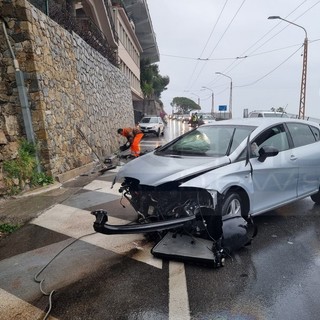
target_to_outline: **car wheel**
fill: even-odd
[[[156,134],[157,137],[161,136],[160,135],[160,128],[159,128]]]
[[[227,194],[222,206],[222,216],[228,215],[229,216],[241,216],[242,214],[242,206],[241,199],[239,194],[235,192],[231,192]]]
[[[161,133],[162,137],[164,134],[164,128]]]
[[[311,195],[311,199],[317,204],[320,204],[320,190],[315,194]]]

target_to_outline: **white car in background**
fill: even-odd
[[[156,135],[158,137],[164,134],[164,128],[165,126],[163,121],[161,117],[157,116],[144,116],[139,123],[139,127],[141,131],[145,134],[151,133]]]
[[[281,118],[289,118],[289,116],[284,112],[268,111],[256,110],[251,112],[250,112],[248,117],[251,118],[255,118],[259,117],[268,118],[280,117]]]

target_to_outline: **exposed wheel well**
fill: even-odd
[[[245,217],[247,217],[250,209],[250,201],[247,192],[242,188],[238,186],[233,186],[229,188],[224,194],[226,196],[230,194],[235,192],[239,194],[242,200],[243,210],[243,214],[241,214]]]

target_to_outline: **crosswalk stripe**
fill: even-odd
[[[41,319],[46,315],[43,311],[20,299],[4,290],[0,288],[0,308],[1,312],[0,316],[1,320],[9,320],[16,319],[14,320],[36,319]],[[52,320],[59,320],[56,318],[51,316],[47,319]]]
[[[120,197],[121,197],[121,193],[119,193],[119,189],[121,186],[121,184],[119,183],[115,183],[115,184],[112,188],[112,182],[108,181],[97,180],[93,180],[93,181],[82,188],[85,190],[89,190],[93,191],[104,192],[110,194],[116,195]]]
[[[75,238],[79,238],[83,236],[94,232],[93,225],[95,218],[87,211],[60,204],[57,204],[33,220],[31,223],[66,235]],[[83,238],[82,241],[86,242],[113,252],[123,255],[127,254],[129,251],[133,251],[132,259],[145,263],[157,268],[162,269],[162,260],[154,257],[150,252],[152,244],[146,242],[142,234],[116,235],[106,235],[98,233],[93,234],[93,235]],[[113,224],[127,224],[128,221],[112,217],[109,217],[108,223]]]

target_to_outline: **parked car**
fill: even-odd
[[[174,229],[176,233],[186,234],[212,240],[215,246],[210,251],[215,257],[215,261],[219,260],[221,249],[236,249],[248,240],[241,232],[246,232],[247,226],[242,221],[249,221],[251,216],[260,214],[309,196],[316,204],[320,204],[320,138],[319,124],[302,120],[282,118],[248,118],[220,121],[199,127],[188,132],[156,150],[131,161],[119,170],[115,181],[122,181],[121,191],[137,212],[137,222],[126,226],[113,227],[105,223],[108,219],[99,217],[95,226],[96,231],[109,234],[116,233],[144,233],[153,231],[162,232]]]
[[[284,112],[268,111],[263,111],[259,110],[261,111],[254,111],[250,112],[248,117],[250,118],[263,117],[274,117],[289,118],[289,116]]]
[[[201,114],[199,118],[199,125],[212,123],[216,121],[216,120],[212,114]]]
[[[144,116],[139,123],[140,130],[144,133],[150,133],[154,134],[159,137],[159,136],[164,134],[164,130],[165,126],[163,120],[158,116]]]

